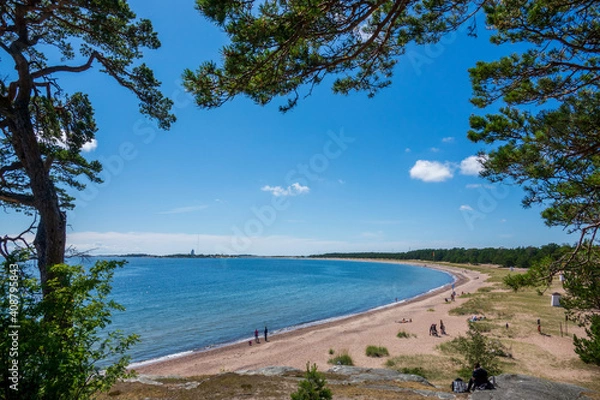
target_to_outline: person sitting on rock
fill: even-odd
[[[481,367],[480,363],[476,363],[471,377],[468,384],[467,389],[470,393],[472,387],[474,389],[483,387],[487,389],[489,384],[488,379],[488,372]]]

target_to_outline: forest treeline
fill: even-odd
[[[393,253],[371,252],[347,253],[329,253],[311,256],[312,257],[335,258],[358,258],[381,259],[412,260],[417,260],[441,262],[481,264],[494,264],[506,267],[529,268],[544,258],[549,257],[556,259],[567,252],[572,250],[572,246],[552,243],[538,247],[533,246],[512,248],[479,248],[423,249],[404,252]]]

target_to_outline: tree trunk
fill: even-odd
[[[61,210],[57,192],[50,176],[50,172],[44,163],[30,117],[27,109],[16,109],[16,114],[12,126],[12,143],[17,155],[30,179],[30,186],[34,199],[35,207],[39,214],[40,219],[34,243],[37,253],[38,266],[44,296],[49,292],[47,282],[54,277],[49,270],[52,265],[64,263],[64,259],[66,243],[66,214]]]

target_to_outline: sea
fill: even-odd
[[[114,276],[112,298],[126,308],[126,312],[115,312],[109,329],[138,334],[142,340],[129,350],[134,366],[158,361],[229,344],[250,340],[257,328],[262,336],[266,325],[270,335],[307,326],[318,324],[402,302],[452,283],[454,278],[450,274],[437,270],[412,265],[356,261],[288,258],[172,258],[130,257],[125,266],[117,270]]]

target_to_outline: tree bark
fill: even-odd
[[[47,282],[55,276],[48,270],[52,265],[64,263],[66,240],[66,214],[61,210],[57,192],[50,176],[50,172],[44,163],[30,118],[28,109],[15,109],[15,118],[11,121],[12,143],[16,153],[30,179],[30,185],[34,200],[34,206],[39,213],[40,221],[38,226],[34,243],[37,253],[37,260],[44,296],[49,292]]]

